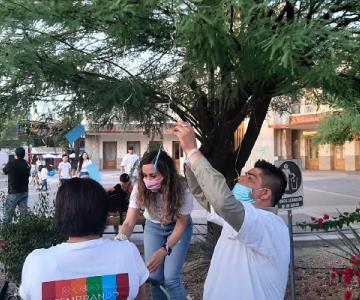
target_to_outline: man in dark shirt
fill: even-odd
[[[3,172],[8,175],[8,193],[5,205],[5,212],[3,222],[6,223],[10,223],[13,217],[16,206],[19,206],[20,213],[24,213],[27,212],[28,192],[28,188],[30,172],[30,167],[24,159],[25,155],[25,148],[20,147],[15,150],[15,160],[9,161],[3,169]]]
[[[125,173],[123,173],[120,177],[120,182],[114,186],[114,187],[107,190],[109,197],[109,204],[108,208],[109,212],[119,212],[120,216],[122,213],[127,211],[129,203],[129,195],[131,188],[131,183],[129,175]]]

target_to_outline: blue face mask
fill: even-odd
[[[251,197],[252,189],[243,185],[239,183],[236,183],[232,191],[233,194],[236,200],[241,201],[252,203],[256,202],[256,200],[255,199]]]

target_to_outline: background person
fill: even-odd
[[[15,159],[7,163],[3,169],[4,174],[8,175],[8,194],[5,203],[4,219],[3,220],[4,223],[10,223],[13,217],[16,206],[18,206],[21,214],[27,212],[28,192],[28,188],[30,173],[30,167],[28,163],[24,160],[25,154],[25,149],[21,147],[15,149]]]
[[[48,181],[47,183],[48,175],[48,170],[46,166],[44,165],[40,165],[39,169],[40,171],[40,175],[41,187],[38,189],[41,191],[47,191],[48,189]]]
[[[118,212],[120,215],[128,210],[129,202],[129,197],[131,189],[131,183],[129,175],[125,173],[123,173],[122,175],[121,173],[119,180],[120,180],[118,184],[117,184],[113,187],[107,190],[107,192],[109,196],[109,209],[108,207],[109,212],[113,213]]]
[[[190,214],[193,207],[193,198],[183,178],[178,174],[173,159],[165,152],[160,150],[145,153],[140,162],[140,174],[131,194],[129,207],[126,218],[123,224],[119,229],[118,239],[123,239],[129,237],[133,231],[140,208],[145,208],[144,216],[146,220],[144,235],[144,246],[145,258],[150,274],[150,278],[164,285],[172,299],[186,299],[186,292],[181,280],[181,272],[186,256],[192,233],[192,224]],[[152,298],[158,300],[167,299],[159,287],[152,286],[151,289]]]
[[[149,274],[136,246],[128,241],[115,241],[101,237],[105,226],[108,205],[106,192],[98,182],[87,178],[73,178],[68,180],[59,188],[56,198],[55,218],[59,232],[68,238],[65,242],[46,249],[36,249],[28,255],[23,266],[21,285],[19,291],[22,298],[28,300],[51,299],[89,299],[93,297],[86,292],[90,290],[92,295],[102,295],[101,299],[105,299],[105,295],[114,300],[119,294],[121,299],[135,299],[145,300],[145,289],[144,284]],[[54,289],[58,281],[62,289]]]
[[[122,160],[121,165],[121,169],[122,173],[128,173],[132,182],[135,182],[138,176],[138,174],[139,156],[138,155],[134,153],[134,148],[131,144],[128,148],[128,152],[124,157]]]
[[[89,173],[87,169],[87,166],[91,164],[92,162],[89,158],[89,156],[87,152],[83,152],[81,156],[80,157],[78,166],[77,171],[77,173],[78,177],[83,178],[87,178],[89,177]]]
[[[58,176],[60,184],[62,184],[67,180],[71,178],[71,165],[68,160],[68,156],[67,154],[63,154],[62,157],[62,162],[59,163],[58,168]]]
[[[174,126],[174,132],[178,137],[182,148],[186,154],[189,164],[186,168],[186,177],[190,188],[194,196],[204,207],[208,209],[208,202],[212,205],[216,213],[221,217],[223,228],[213,254],[205,284],[203,298],[205,300],[232,299],[261,300],[277,300],[284,299],[288,275],[288,270],[290,258],[290,242],[288,229],[284,221],[274,213],[260,208],[267,208],[275,206],[281,198],[286,188],[286,178],[280,169],[265,161],[258,161],[252,169],[238,179],[238,184],[249,190],[249,197],[255,201],[238,201],[230,190],[222,174],[214,169],[197,148],[194,130],[187,123],[179,122]]]

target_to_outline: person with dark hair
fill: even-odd
[[[21,214],[26,213],[28,208],[27,206],[28,198],[28,188],[30,172],[30,167],[28,163],[24,160],[25,154],[25,149],[21,147],[15,149],[15,160],[9,161],[3,169],[4,174],[8,175],[8,193],[5,204],[5,209],[3,221],[5,223],[10,223],[13,217],[15,210],[16,206],[18,206]]]
[[[120,215],[128,210],[129,202],[129,194],[131,190],[131,181],[129,175],[125,173],[123,173],[122,175],[121,173],[119,180],[120,180],[118,184],[117,184],[113,187],[107,190],[107,192],[109,196],[109,206],[108,211],[112,213],[119,213]]]
[[[105,227],[108,207],[108,200],[106,192],[100,184],[90,178],[72,178],[63,183],[56,194],[55,220],[59,233],[66,237],[66,242],[57,245],[46,249],[37,249],[30,253],[26,259],[23,266],[21,284],[19,291],[21,298],[27,300],[50,299],[90,299],[94,297],[98,299],[117,299],[120,295],[120,299],[145,299],[145,283],[149,274],[136,246],[128,241],[119,241],[102,238],[102,234]]]
[[[284,299],[288,275],[288,270],[290,258],[290,242],[288,229],[284,221],[272,211],[273,206],[277,204],[284,192],[287,184],[285,177],[281,170],[263,160],[256,162],[255,166],[237,179],[238,190],[240,195],[239,201],[227,185],[224,176],[213,168],[197,147],[194,129],[189,124],[182,122],[177,122],[173,130],[179,139],[182,148],[187,156],[187,164],[185,172],[190,189],[195,197],[204,208],[209,209],[209,203],[214,208],[216,221],[224,226],[214,251],[205,283],[203,300],[234,299],[238,298],[252,300]]]
[[[62,184],[67,180],[71,178],[71,165],[68,160],[68,156],[67,154],[63,154],[62,157],[62,162],[59,163],[58,168],[58,173],[59,183]]]
[[[86,167],[92,163],[87,152],[83,152],[81,156],[80,155],[79,163],[77,168],[76,175],[81,178],[87,178],[89,177],[89,173]]]
[[[128,152],[123,158],[121,162],[121,171],[124,173],[129,174],[130,178],[133,183],[135,182],[138,176],[138,174],[139,156],[135,153],[134,152],[134,148],[131,144],[128,148]]]
[[[178,174],[173,159],[165,152],[160,149],[157,151],[152,151],[145,153],[140,162],[140,174],[131,194],[129,207],[126,218],[123,224],[119,229],[119,233],[116,238],[122,240],[130,237],[135,225],[140,208],[145,208],[144,216],[146,220],[144,234],[144,252],[151,279],[165,286],[166,290],[170,295],[171,299],[186,299],[186,291],[181,281],[181,272],[185,259],[192,234],[192,223],[190,215],[193,207],[193,197],[186,185],[185,179]],[[152,298],[158,300],[167,299],[165,295],[157,285],[152,285],[151,290]]]

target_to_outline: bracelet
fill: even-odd
[[[200,151],[199,150],[198,148],[193,148],[195,149],[190,150],[186,156],[188,160],[193,154],[194,154]]]
[[[118,233],[114,238],[114,240],[119,240],[121,241],[128,240],[127,236],[126,235],[122,233]]]
[[[171,249],[167,244],[163,244],[165,245],[162,245],[162,247],[166,252],[168,257],[171,253],[172,251],[172,247]]]

